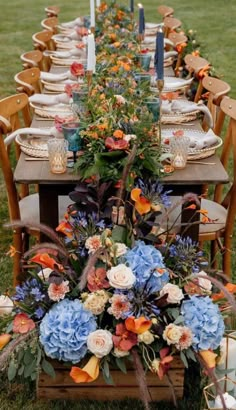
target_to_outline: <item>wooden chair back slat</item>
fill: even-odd
[[[53,34],[53,32],[49,30],[46,30],[35,33],[32,37],[34,49],[42,51],[49,50],[54,51],[56,48],[55,43],[52,38]]]
[[[53,34],[57,34],[58,33],[58,29],[57,27],[59,23],[58,19],[55,15],[54,17],[50,17],[42,20],[41,23],[41,25],[44,30],[48,30],[53,32]]]
[[[20,72],[15,75],[14,77],[17,87],[17,91],[21,93],[23,92],[27,94],[29,96],[33,95],[35,93],[41,93],[42,91],[42,84],[40,78],[40,69],[37,67],[33,67],[28,69],[27,69]]]
[[[39,50],[34,50],[21,54],[20,58],[22,62],[23,68],[26,69],[34,67],[38,67],[41,71],[49,71],[51,66],[51,60],[49,56],[45,56],[43,52]]]
[[[157,10],[159,14],[163,17],[163,19],[166,17],[173,16],[174,12],[174,9],[171,7],[165,5],[162,5],[158,6]]]

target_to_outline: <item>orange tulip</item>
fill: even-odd
[[[63,272],[64,268],[61,264],[59,264],[52,258],[46,253],[37,253],[32,259],[31,257],[31,262],[34,262],[44,267],[47,267],[52,269],[53,270],[57,269]]]
[[[1,334],[0,337],[0,349],[1,351],[10,340],[12,336],[9,334]]]
[[[199,351],[199,354],[202,358],[209,368],[214,368],[216,364],[216,360],[217,354],[210,350],[201,350],[203,351]]]
[[[149,330],[152,325],[152,321],[148,320],[144,317],[141,317],[137,319],[136,320],[133,316],[126,319],[125,322],[126,329],[136,334],[141,334],[148,330]]]
[[[71,368],[70,375],[76,384],[77,383],[86,383],[91,382],[97,379],[99,375],[99,360],[96,356],[92,356],[87,363],[82,369],[78,367],[74,366]]]
[[[139,214],[143,215],[144,214],[148,213],[151,209],[151,204],[149,200],[143,196],[141,196],[142,191],[141,190],[140,188],[133,188],[131,192],[131,198],[135,203],[135,208]]]
[[[65,221],[63,221],[57,226],[56,230],[57,232],[61,232],[62,233],[70,239],[72,239],[73,238],[72,227],[70,223]]]

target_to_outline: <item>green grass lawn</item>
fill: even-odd
[[[236,98],[236,78],[235,74],[236,58],[235,48],[236,28],[236,4],[235,0],[224,1],[220,0],[170,0],[167,4],[175,9],[175,16],[182,21],[184,30],[197,30],[197,37],[201,44],[203,56],[211,62],[219,75],[232,86],[231,96]],[[1,58],[0,67],[0,98],[10,95],[15,93],[14,74],[21,71],[20,53],[32,50],[32,34],[41,30],[40,22],[45,16],[44,7],[50,4],[45,0],[30,1],[26,0],[10,0],[6,1],[0,0],[0,5],[2,11],[0,29]],[[136,409],[143,408],[141,404],[127,401],[123,403],[107,404],[90,402],[82,403],[35,402],[35,387],[9,386],[2,383],[0,399],[0,410],[15,410],[22,409],[26,410],[75,409],[125,409],[132,407]],[[11,239],[11,232],[2,228],[2,224],[8,221],[7,200],[2,176],[0,173],[0,214],[1,218],[0,235],[0,255],[1,277],[0,287],[3,292],[11,283],[11,262],[6,255]],[[61,7],[60,22],[68,21],[85,14],[89,14],[89,2],[84,0],[77,2],[70,0],[59,0],[55,3]],[[160,18],[157,13],[157,6],[164,3],[151,0],[143,0],[146,21],[159,22]],[[200,405],[199,397],[195,400],[180,403],[180,409],[198,409]],[[164,410],[173,409],[173,405],[157,405],[152,408]]]

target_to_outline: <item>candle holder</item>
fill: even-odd
[[[61,139],[54,138],[49,140],[48,140],[47,144],[48,148],[49,163],[51,172],[57,174],[61,174],[66,172],[67,164],[67,163],[68,141]]]
[[[234,394],[236,394],[236,385],[235,387],[236,381],[236,331],[229,330],[225,332],[225,333],[220,346],[221,354],[220,359],[217,364],[216,371],[221,374],[225,372],[225,377],[224,386],[222,387],[225,392],[229,392],[234,391]]]
[[[208,410],[214,409],[215,410],[223,410],[223,405],[221,399],[221,395],[222,395],[224,399],[225,403],[225,408],[230,409],[236,409],[236,400],[234,404],[233,402],[233,406],[229,403],[233,401],[234,397],[228,394],[222,387],[223,386],[227,384],[227,382],[233,383],[235,389],[236,387],[236,382],[231,379],[227,376],[226,376],[217,380],[218,387],[214,382],[204,387],[203,392],[206,404]],[[219,391],[222,391],[220,396]],[[230,407],[226,405],[230,404]]]

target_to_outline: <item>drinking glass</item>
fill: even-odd
[[[143,68],[145,71],[149,71],[150,67],[151,59],[152,55],[148,53],[142,53],[144,54],[139,54],[138,57],[138,62],[141,68]]]
[[[145,103],[149,111],[153,116],[153,122],[157,122],[159,118],[160,114],[160,105],[159,98],[150,98],[145,100]]]
[[[64,137],[67,140],[68,144],[68,150],[73,152],[73,158],[74,164],[76,161],[76,155],[77,151],[81,149],[80,124],[81,123],[74,121],[74,123],[73,121],[62,124],[62,129]]]
[[[49,140],[48,140],[47,144],[48,150],[49,161],[51,172],[57,174],[65,173],[66,171],[67,164],[68,142],[67,140],[57,138],[53,138]]]

